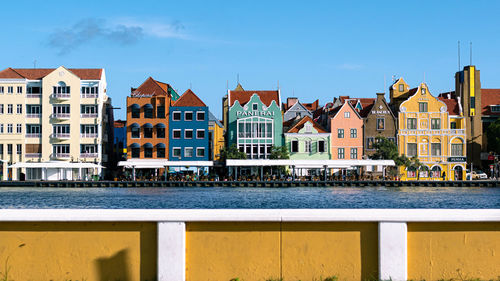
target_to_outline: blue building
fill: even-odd
[[[209,161],[209,133],[208,129],[209,119],[209,113],[208,108],[202,100],[189,89],[170,107],[169,125],[169,161]]]

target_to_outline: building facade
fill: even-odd
[[[131,88],[131,96],[127,98],[127,159],[137,158],[138,159],[169,159],[169,116],[171,103],[179,98],[178,94],[169,84],[157,81],[150,77],[137,88]]]
[[[297,119],[285,128],[285,133],[284,133],[286,148],[287,146],[291,160],[330,160],[330,133],[313,120],[310,116],[306,116]]]
[[[319,102],[317,99],[314,103],[304,104],[299,101],[298,98],[287,98],[287,102],[283,104],[283,118],[284,122],[294,119],[298,117],[299,118],[307,116],[313,118],[313,113],[319,106]]]
[[[397,127],[397,121],[389,105],[386,101],[383,93],[377,93],[377,98],[374,104],[368,112],[363,121],[364,123],[363,129],[364,143],[364,155],[370,157],[375,153],[374,146],[377,137],[384,137],[396,143]]]
[[[224,132],[224,127],[222,123],[209,111],[209,121],[208,125],[209,135],[209,152],[210,160],[214,161],[218,161],[222,158],[220,154],[225,145]]]
[[[257,159],[261,158],[266,159],[270,156],[272,146],[283,146],[283,119],[281,111],[281,104],[280,91],[247,91],[238,89],[234,91],[228,91],[228,104],[229,108],[227,112],[227,146],[235,144],[239,150],[246,153],[248,159]]]
[[[363,120],[356,109],[353,106],[347,99],[342,105],[329,112],[329,121],[331,137],[330,136],[331,150],[331,160],[355,159],[362,159],[363,147]]]
[[[209,161],[209,138],[208,134],[209,114],[208,108],[189,88],[172,106],[170,110],[171,113],[169,119],[170,126],[169,127],[170,142],[169,149],[169,161]]]
[[[111,101],[106,94],[106,78],[104,69],[68,69],[62,66],[55,69],[18,69],[8,68],[0,72],[0,153],[2,161],[0,172],[3,180],[18,180],[24,178],[28,180],[66,180],[87,179],[93,176],[101,176],[101,168],[108,160],[109,147],[108,142],[109,133],[112,128],[112,116],[108,116],[111,109]]]
[[[465,180],[466,156],[466,123],[463,117],[454,106],[448,107],[446,103],[433,96],[425,83],[422,83],[410,97],[400,105],[398,123],[398,145],[399,153],[411,158],[416,156],[423,165],[418,171],[413,167],[400,167],[400,175],[402,180]],[[450,111],[454,112],[450,116]]]

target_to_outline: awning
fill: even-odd
[[[18,162],[7,167],[12,168],[106,168],[102,166],[101,165],[87,162],[69,162],[57,161],[53,161],[51,162]]]
[[[213,167],[213,161],[173,161],[158,159],[130,159],[126,161],[120,161],[117,166],[122,166],[127,168],[131,168],[142,169],[150,168],[155,169],[153,168],[176,167]]]
[[[394,160],[281,160],[259,159],[249,159],[241,160],[229,159],[225,161],[227,166],[247,167],[258,166],[294,166],[297,168],[324,168],[325,166],[328,168],[345,168],[365,166],[395,166]]]

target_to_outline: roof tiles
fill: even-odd
[[[180,96],[180,97],[173,105],[173,106],[186,107],[190,106],[195,107],[206,107],[206,105],[195,93],[190,90],[192,89],[188,89],[184,94]]]

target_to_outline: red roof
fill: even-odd
[[[0,72],[0,79],[21,79],[40,80],[57,69],[54,68],[36,68],[28,69],[18,68],[14,69],[10,67],[1,71]],[[67,69],[83,80],[100,80],[101,78],[103,69]]]
[[[318,99],[312,103],[304,103],[300,102],[306,109],[312,112],[313,112],[319,108],[319,101]],[[289,107],[287,103],[282,103],[282,108],[284,112],[285,112],[292,107],[295,103],[291,106]]]
[[[273,99],[278,107],[280,105],[279,96],[279,91],[230,91],[229,98],[230,96],[229,105],[230,106],[232,106],[237,99],[242,107],[243,106],[250,100],[250,99],[253,94],[257,94],[264,105],[265,104],[266,106],[270,106]]]
[[[184,94],[180,96],[178,100],[173,104],[173,106],[186,107],[190,106],[195,107],[206,107],[206,104],[193,92],[189,89],[184,93]]]
[[[500,115],[500,113],[498,112],[492,112],[491,109],[491,105],[500,105],[500,89],[481,89],[481,98],[482,114],[485,115]]]
[[[114,123],[114,128],[122,128],[126,127],[126,121],[124,120],[115,120]]]
[[[304,116],[304,117],[290,128],[287,132],[288,133],[297,133],[303,128],[305,123],[307,122],[311,122],[312,123],[314,128],[319,132],[317,133],[329,133],[309,116]]]
[[[154,80],[152,77],[150,77],[145,81],[137,88],[132,88],[131,91],[131,96],[133,97],[148,96],[169,96],[168,91],[168,84]]]
[[[445,97],[440,96],[438,99],[446,104],[448,113],[451,115],[459,115],[460,113],[460,109],[457,100],[453,98],[449,99]]]

